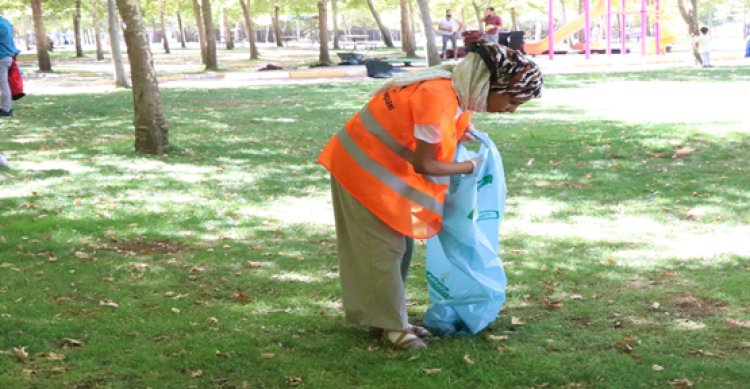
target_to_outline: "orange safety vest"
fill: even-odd
[[[457,119],[458,99],[449,79],[439,79],[420,82],[402,87],[394,87],[378,94],[347,122],[344,128],[331,139],[318,158],[318,162],[328,169],[338,183],[369,210],[393,229],[407,236],[424,239],[434,236],[441,228],[445,193],[449,185],[450,176],[429,176],[416,173],[407,158],[411,159],[416,148],[414,125],[436,125],[443,133],[435,159],[444,162],[453,162],[458,140],[468,126],[471,118],[471,112],[463,112]]]

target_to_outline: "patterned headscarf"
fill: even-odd
[[[464,33],[465,43],[470,52],[458,65],[442,65],[429,68],[423,71],[396,75],[372,94],[376,94],[393,87],[405,86],[417,82],[442,78],[452,79],[452,85],[457,94],[461,108],[465,111],[485,112],[489,93],[506,93],[520,99],[540,98],[543,83],[543,79],[540,68],[521,52],[499,45],[476,39],[472,33]],[[490,72],[489,68],[494,69],[494,73]]]

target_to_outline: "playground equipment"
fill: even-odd
[[[666,46],[676,41],[678,37],[668,28],[663,25],[663,15],[660,9],[660,0],[654,0],[654,9],[648,9],[646,0],[640,0],[640,11],[627,11],[627,2],[632,0],[592,0],[585,0],[584,13],[555,31],[554,25],[553,0],[549,0],[549,13],[548,37],[535,42],[526,42],[523,49],[526,53],[534,55],[548,53],[550,60],[554,58],[555,51],[554,47],[583,29],[585,38],[583,44],[583,51],[588,59],[592,50],[591,27],[591,19],[605,16],[606,47],[593,50],[604,50],[608,55],[612,53],[612,16],[620,18],[620,48],[615,50],[622,54],[628,53],[627,43],[626,14],[640,13],[640,35],[641,51],[643,55],[650,54],[661,55],[664,51]],[[653,21],[654,33],[654,38],[647,38],[647,20]],[[620,11],[612,9],[619,5]]]

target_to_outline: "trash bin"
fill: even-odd
[[[523,52],[524,37],[525,31],[502,31],[499,32],[498,43],[516,50],[519,50]]]
[[[346,53],[337,53],[337,55],[342,61],[339,65],[356,65],[364,63],[364,54],[360,53],[352,52],[348,52]]]
[[[366,70],[368,77],[377,78],[388,78],[392,76],[393,69],[392,65],[386,62],[381,61],[377,59],[372,59],[365,61]]]

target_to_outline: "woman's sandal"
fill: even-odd
[[[426,339],[432,336],[431,332],[425,328],[420,326],[415,325],[411,325],[409,330],[420,338]],[[377,338],[382,337],[384,331],[382,328],[374,327],[369,327],[368,332],[370,336]]]
[[[428,338],[432,336],[431,332],[425,328],[420,326],[414,325],[413,324],[410,328],[411,332],[418,336],[420,338]]]
[[[395,349],[402,350],[422,349],[427,348],[427,344],[422,339],[415,335],[411,327],[403,330],[384,330],[382,336],[383,340],[391,344]],[[390,340],[392,339],[388,336],[395,333],[399,333],[395,340]]]

